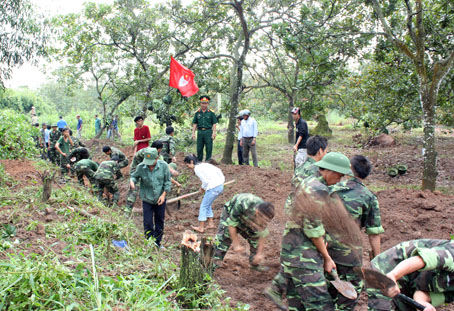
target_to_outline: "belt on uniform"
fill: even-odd
[[[202,131],[206,130],[210,130],[212,128],[198,128],[198,130],[202,130]]]

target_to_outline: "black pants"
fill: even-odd
[[[241,145],[240,144],[240,140],[238,140],[237,146],[237,150],[239,165],[243,165],[244,164],[243,155],[243,149]]]
[[[144,231],[147,238],[153,237],[155,240],[155,242],[159,247],[161,242],[163,233],[166,203],[166,201],[161,205],[153,204],[143,201],[143,219]]]

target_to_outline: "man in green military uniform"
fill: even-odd
[[[86,146],[79,138],[75,137],[73,137],[73,133],[72,130],[69,130],[70,135],[71,139],[72,140],[74,144],[71,146],[70,147],[70,151],[72,151],[76,148],[81,147],[86,147]]]
[[[98,193],[98,200],[102,202],[103,198],[104,188],[106,188],[108,192],[113,195],[112,202],[114,204],[118,203],[120,193],[118,187],[115,182],[115,176],[118,176],[119,166],[118,164],[119,158],[118,156],[112,156],[111,160],[102,162],[99,166],[94,176],[96,182]]]
[[[72,175],[73,174],[75,174],[75,164],[82,159],[89,159],[90,157],[89,151],[87,148],[83,147],[77,147],[73,149],[72,149],[68,157],[69,159],[69,163]]]
[[[124,153],[122,152],[117,148],[109,146],[104,146],[103,148],[103,152],[111,158],[115,157],[115,156],[119,158],[118,164],[120,169],[125,167],[127,167],[129,163],[129,162]],[[121,170],[118,170],[117,180],[123,176],[121,172]]]
[[[200,108],[195,114],[193,120],[193,128],[192,137],[195,141],[195,133],[197,128],[197,156],[199,161],[203,161],[203,151],[205,145],[206,147],[206,161],[211,159],[213,145],[213,141],[216,136],[216,125],[218,121],[214,112],[207,108],[210,101],[210,97],[206,95],[200,96]]]
[[[49,135],[50,147],[49,155],[51,163],[58,164],[58,153],[55,147],[55,146],[61,135],[61,133],[62,132],[58,131],[57,124],[52,124],[52,130]]]
[[[160,138],[160,140],[163,144],[163,148],[160,154],[161,155],[163,156],[165,162],[169,164],[173,162],[176,162],[175,153],[174,128],[170,126],[166,128],[166,135]]]
[[[423,239],[403,242],[391,248],[375,257],[370,264],[372,268],[385,274],[394,281],[396,285],[383,293],[376,289],[367,288],[368,300],[368,310],[376,311],[393,310],[398,310],[407,311],[416,309],[406,304],[398,298],[390,299],[400,293],[414,298],[418,302],[426,307],[424,311],[434,311],[436,306],[454,301],[454,241],[446,240],[439,240]]]
[[[81,156],[80,160],[76,162],[74,166],[74,170],[76,174],[78,180],[81,185],[84,185],[84,181],[83,176],[86,176],[87,178],[90,182],[92,187],[96,185],[96,180],[94,176],[98,168],[98,164],[95,162],[89,159],[89,153],[87,152]]]
[[[371,171],[372,166],[369,160],[365,156],[357,155],[350,160],[354,176],[347,180],[336,184],[331,187],[331,191],[337,193],[341,199],[345,207],[352,217],[357,221],[361,228],[365,227],[372,250],[371,254],[372,258],[380,253],[380,236],[384,231],[382,226],[378,201],[376,196],[363,184],[363,180],[367,178]],[[336,240],[331,235],[327,235],[328,251],[330,255],[336,264],[339,277],[342,280],[348,281],[354,285],[358,295],[357,300],[350,300],[342,295],[330,284],[329,290],[333,297],[336,306],[336,310],[353,310],[357,303],[363,286],[363,282],[360,278],[352,269],[356,266],[362,266],[361,256],[355,254],[362,254],[362,248],[354,250]]]
[[[260,265],[264,258],[264,249],[265,239],[269,232],[266,225],[274,218],[274,206],[270,203],[263,200],[259,197],[248,193],[236,194],[229,202],[225,203],[219,225],[215,243],[216,247],[214,256],[215,260],[222,261],[230,247],[236,252],[240,252],[244,249],[240,244],[238,235],[240,235],[248,241],[250,248],[250,253],[249,260],[252,268],[263,272],[266,268]]]
[[[70,136],[70,131],[67,127],[62,130],[62,135],[57,142],[55,146],[56,150],[60,153],[60,162],[61,174],[64,176],[70,173],[69,165],[69,154],[71,146],[75,146]]]
[[[283,293],[282,284],[286,284],[287,298],[290,310],[303,310],[310,311],[317,310],[330,311],[334,310],[334,304],[328,290],[324,272],[331,272],[337,266],[328,252],[324,238],[325,230],[321,221],[310,221],[302,215],[296,213],[294,208],[291,214],[295,213],[291,220],[287,221],[283,235],[281,255],[281,269],[269,288],[265,289],[265,295],[274,301],[281,309],[286,310],[281,298]],[[319,208],[325,208],[323,200],[317,201],[319,197],[329,201],[331,192],[329,187],[339,182],[344,175],[353,175],[350,168],[350,162],[345,155],[335,152],[330,152],[322,160],[315,163],[319,168],[319,172],[303,180],[298,190],[306,193],[313,197],[315,202],[319,202]]]

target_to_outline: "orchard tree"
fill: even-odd
[[[410,60],[413,66],[413,70],[417,75],[419,84],[418,91],[422,110],[424,128],[423,153],[423,166],[422,189],[435,190],[437,173],[437,153],[435,147],[435,124],[439,90],[449,72],[454,65],[454,44],[453,40],[454,28],[452,21],[454,17],[454,3],[449,0],[441,0],[425,1],[421,0],[389,1],[383,3],[376,0],[367,0],[373,9],[386,38],[399,52]]]
[[[40,56],[46,55],[46,44],[48,39],[47,32],[48,31],[46,22],[40,17],[36,16],[30,2],[26,0],[2,0],[0,8],[0,88],[4,88],[4,81],[11,77],[12,68],[22,65],[24,62],[33,60]]]

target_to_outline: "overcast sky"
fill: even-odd
[[[51,64],[45,64],[42,60],[36,67],[27,63],[20,67],[13,70],[12,79],[5,82],[6,88],[17,88],[21,86],[27,86],[32,89],[36,89],[47,80],[47,76],[42,71],[43,64],[44,65],[49,68],[55,67]],[[48,16],[54,16],[60,14],[76,13],[81,11],[85,2],[106,3],[112,4],[115,0],[92,0],[88,1],[84,0],[30,0],[36,8],[36,11]],[[163,2],[166,0],[150,0],[150,3]],[[186,0],[182,3],[189,3],[193,0]]]

